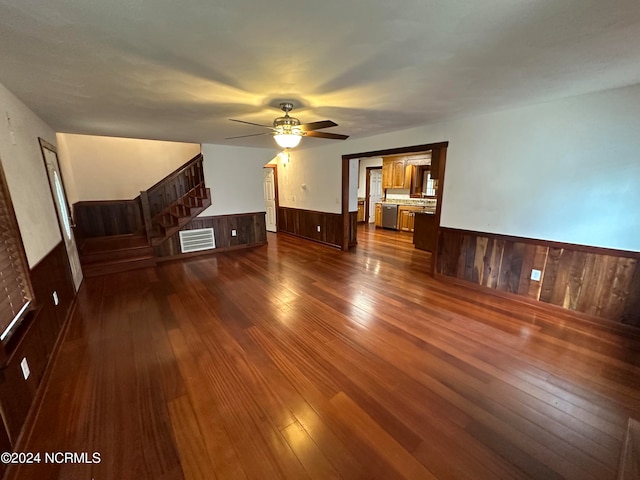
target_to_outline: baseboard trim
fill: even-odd
[[[276,232],[279,234],[283,234],[288,235],[317,243],[326,246],[334,248],[341,249],[341,245],[334,244],[332,243],[326,242],[316,239],[299,234],[294,233],[286,231],[280,231]],[[349,245],[352,246],[354,245]]]
[[[163,257],[155,257],[156,262],[158,264],[170,261],[183,260],[203,256],[208,256],[233,251],[249,249],[267,245],[267,241],[263,242],[260,242],[235,246],[218,248],[207,250]]]

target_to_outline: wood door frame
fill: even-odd
[[[267,164],[262,167],[265,168],[272,168],[274,176],[274,196],[276,212],[276,233],[279,232],[280,220],[279,200],[278,179],[278,171],[277,164]]]
[[[343,219],[343,229],[342,250],[347,252],[349,248],[350,230],[349,205],[349,166],[350,160],[354,158],[371,157],[381,157],[391,155],[415,153],[431,150],[433,155],[439,155],[438,190],[437,189],[436,221],[439,232],[440,228],[440,224],[446,162],[446,154],[449,142],[441,142],[373,151],[348,154],[342,155],[342,206],[341,211]],[[435,275],[438,251],[439,233],[438,234],[436,240],[436,247],[431,257],[432,275]]]
[[[374,170],[382,170],[382,166],[371,166],[366,168],[366,180],[365,203],[365,223],[369,224],[370,212],[370,182],[371,172]]]
[[[77,294],[84,279],[84,274],[80,260],[79,251],[76,236],[76,226],[71,205],[69,201],[58,154],[57,147],[40,137],[38,137],[43,163],[47,177],[51,198],[54,203],[54,208],[65,253],[67,258],[66,265],[66,272],[69,280],[74,290],[74,294]],[[76,285],[76,281],[72,264],[72,256],[68,250],[68,242],[66,239],[67,235],[63,223],[63,219],[58,209],[57,192],[55,192],[53,187],[54,181],[49,171],[45,150],[52,152],[55,156],[59,175],[60,185],[66,206],[66,213],[68,217],[70,233],[78,257],[77,260],[79,263],[78,267],[82,276],[80,280],[80,284]]]

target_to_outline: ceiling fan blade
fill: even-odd
[[[273,125],[267,125],[259,124],[251,122],[244,121],[235,119],[228,119],[231,121],[242,123],[250,125],[263,127],[268,128],[273,128]]]
[[[309,131],[305,133],[305,136],[320,138],[339,140],[345,140],[350,137],[347,135],[323,132],[322,132]]]
[[[320,121],[303,124],[298,127],[302,130],[306,132],[321,129],[337,126],[339,125],[330,120],[323,120],[325,121]]]
[[[270,135],[272,133],[270,132],[264,132],[262,133],[252,134],[237,136],[230,137],[226,137],[225,140],[241,138],[256,136],[266,135]]]

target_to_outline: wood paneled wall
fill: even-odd
[[[349,212],[349,247],[355,246],[357,243],[357,227],[358,223],[357,219],[358,213],[357,211],[355,212]]]
[[[522,238],[450,229],[440,228],[436,273],[487,288],[558,306],[608,320],[640,327],[640,253],[620,251]],[[541,270],[541,281],[531,280],[531,269]]]
[[[314,211],[284,207],[280,207],[278,217],[278,231],[287,233],[337,247],[342,247],[343,237],[343,218],[341,214]],[[355,222],[350,218],[350,224],[353,224],[355,229]],[[355,233],[349,237],[351,242],[351,236],[355,240]],[[318,232],[318,226],[320,226],[320,231]],[[356,218],[357,221],[357,212],[355,212]]]
[[[76,224],[76,230],[78,237],[82,238],[128,234],[144,230],[144,223],[141,206],[140,197],[134,199],[130,200],[88,201],[78,202],[73,205],[74,217]]]
[[[7,345],[10,355],[7,363],[0,371],[0,410],[10,444],[14,447],[29,412],[32,407],[38,389],[40,385],[48,362],[72,307],[75,295],[66,251],[61,241],[51,252],[30,271],[37,309],[29,315],[12,336]],[[20,363],[24,357],[27,360],[31,373],[27,381],[23,378]],[[55,305],[53,299],[53,291],[57,293],[59,304]]]
[[[230,215],[199,217],[194,218],[183,230],[207,228],[213,228],[216,246],[215,250],[206,251],[201,253],[209,253],[224,249],[231,249],[256,246],[266,244],[266,233],[265,212],[256,212]],[[179,233],[176,233],[162,244],[154,248],[154,256],[159,257],[170,257],[181,255]],[[231,237],[231,230],[236,230],[237,236]]]

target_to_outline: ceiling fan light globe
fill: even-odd
[[[302,136],[294,134],[274,134],[274,139],[279,146],[283,148],[295,148],[300,143]]]

